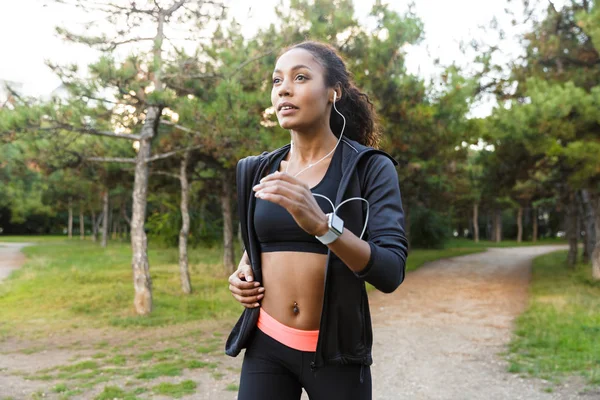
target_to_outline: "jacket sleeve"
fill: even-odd
[[[388,157],[381,155],[376,155],[369,158],[365,168],[363,197],[369,202],[369,216],[367,228],[367,241],[371,249],[370,259],[364,269],[355,273],[356,276],[371,284],[379,290],[386,293],[392,293],[403,281],[405,276],[406,262],[408,254],[408,243],[405,233],[405,223],[398,177],[394,164]]]

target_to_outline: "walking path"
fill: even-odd
[[[0,243],[0,283],[9,276],[11,272],[21,266],[25,259],[25,257],[20,250],[24,247],[31,245],[28,243]]]
[[[551,385],[539,379],[522,379],[516,374],[506,372],[508,364],[499,353],[505,351],[512,335],[514,318],[526,309],[532,259],[541,254],[568,248],[565,246],[538,246],[513,248],[491,248],[487,252],[436,261],[408,274],[405,281],[391,296],[377,292],[370,297],[374,328],[373,398],[377,400],[426,399],[470,400],[485,399],[535,400],[550,399],[600,398],[600,393],[579,394],[580,385],[569,385],[553,389],[552,393],[544,392]]]

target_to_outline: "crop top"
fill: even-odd
[[[292,216],[284,207],[264,199],[257,198],[254,213],[254,226],[260,246],[261,252],[291,251],[327,254],[328,248],[315,237],[300,228]],[[341,153],[343,142],[340,142],[335,151],[323,179],[315,186],[311,188],[311,192],[326,196],[334,203],[342,175]],[[333,212],[331,204],[324,198],[316,196],[314,198],[325,214]],[[269,173],[273,173],[278,170],[281,162],[289,152],[289,149],[275,159]]]

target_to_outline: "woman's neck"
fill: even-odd
[[[317,131],[317,133],[305,133],[292,130],[291,135],[293,143],[288,158],[288,162],[291,158],[296,163],[303,165],[307,165],[316,162],[331,152],[338,142],[338,139],[327,126],[327,130]]]

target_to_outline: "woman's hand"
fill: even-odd
[[[298,225],[309,234],[319,236],[326,234],[328,230],[327,217],[323,212],[312,194],[308,185],[300,181],[294,177],[284,172],[277,171],[261,179],[260,184],[253,187],[256,197],[278,204],[286,209],[292,216]]]
[[[264,296],[264,287],[260,287],[260,282],[254,282],[252,271],[246,251],[236,271],[229,277],[229,288],[234,298],[247,308],[255,308],[260,306],[259,302]]]

